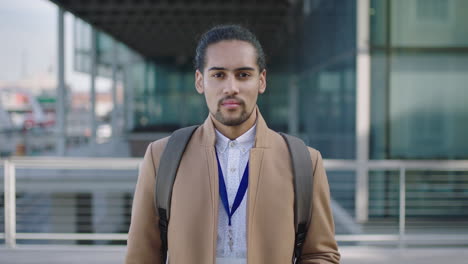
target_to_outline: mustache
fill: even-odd
[[[218,101],[218,107],[220,107],[222,105],[223,101],[228,100],[236,100],[241,105],[245,105],[245,104],[244,100],[241,99],[234,96],[227,96],[223,98]]]

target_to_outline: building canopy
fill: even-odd
[[[62,0],[50,0],[61,7],[125,44],[139,53],[144,57],[154,59],[171,57],[183,61],[192,57],[197,40],[200,34],[217,24],[228,24],[233,23],[247,26],[258,36],[267,54],[275,54],[287,41],[285,35],[292,26],[291,15],[302,2],[293,0],[259,0],[255,1],[241,0],[226,1],[210,0],[191,1],[187,0],[167,1],[132,0],[84,0],[80,1]]]

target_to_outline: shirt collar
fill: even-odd
[[[256,128],[256,124],[254,124],[250,129],[240,136],[234,140],[231,140],[225,136],[215,128],[216,136],[216,148],[220,153],[224,153],[227,149],[229,145],[231,142],[235,142],[240,149],[243,154],[244,154],[252,148],[254,144],[255,140]]]

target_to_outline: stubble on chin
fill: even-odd
[[[221,106],[223,99],[219,101],[217,110],[215,114],[213,115],[216,120],[222,124],[228,126],[236,126],[240,125],[249,119],[249,118],[253,112],[253,109],[249,114],[246,109],[245,104],[241,99],[240,101],[240,105],[242,109],[240,114],[238,117],[234,117],[230,118],[226,116],[224,116],[221,110]]]
[[[214,116],[217,121],[218,121],[222,124],[228,126],[236,126],[240,125],[246,121],[250,115],[244,110],[242,112],[239,117],[235,118],[230,118],[224,117],[222,113],[218,110],[215,114]]]

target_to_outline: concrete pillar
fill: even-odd
[[[64,9],[59,7],[58,12],[57,51],[57,86],[56,113],[56,126],[57,136],[56,151],[57,155],[61,156],[65,156],[66,140],[66,98],[65,75],[65,55],[64,46],[65,42],[64,35]]]
[[[112,95],[112,102],[113,106],[111,116],[112,135],[112,139],[117,139],[120,135],[120,130],[118,124],[119,124],[118,115],[117,89],[117,77],[118,65],[118,61],[117,42],[113,39],[112,46],[112,87],[111,91]]]
[[[97,65],[97,33],[96,29],[92,28],[91,35],[91,63],[90,67],[91,71],[90,82],[91,87],[90,90],[90,112],[91,132],[90,145],[91,149],[95,150],[96,146],[96,134],[97,130],[96,109],[96,87]]]
[[[10,160],[5,160],[4,167],[4,205],[5,243],[9,248],[16,248],[16,185],[16,171],[15,166]]]
[[[129,132],[133,130],[134,126],[134,95],[132,83],[131,69],[130,60],[127,60],[126,64],[124,67],[124,95],[125,123],[125,128],[126,132]]]
[[[370,120],[370,52],[369,47],[370,43],[370,25],[369,20],[370,0],[356,0],[357,8],[357,38],[356,79],[356,89],[357,93],[356,108],[356,157],[358,164],[358,168],[356,172],[356,186],[355,209],[356,220],[359,222],[366,222],[368,218],[369,191],[368,178],[369,142]]]

